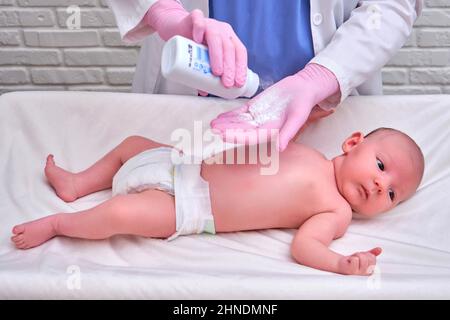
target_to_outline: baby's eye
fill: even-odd
[[[391,189],[389,189],[389,196],[392,202],[393,200],[394,202],[395,196],[395,192]]]
[[[382,171],[384,171],[385,167],[384,169],[384,165],[382,161],[377,158],[377,162],[378,168]]]

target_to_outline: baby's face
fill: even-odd
[[[415,192],[420,182],[423,170],[420,165],[419,155],[413,144],[400,134],[389,132],[380,132],[366,138],[360,133],[355,133],[343,143],[344,154],[334,159],[336,182],[341,195],[345,198],[354,211],[366,216],[372,216],[387,211],[408,198]]]

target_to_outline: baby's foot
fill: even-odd
[[[38,246],[43,243],[57,235],[56,230],[56,215],[52,215],[46,217],[22,224],[15,226],[12,231],[14,235],[11,238],[17,248],[22,249],[27,249]]]
[[[75,186],[74,178],[74,174],[63,169],[55,165],[55,163],[53,159],[53,155],[49,155],[47,158],[45,170],[45,174],[49,182],[59,197],[66,202],[70,202],[74,201],[78,198]]]

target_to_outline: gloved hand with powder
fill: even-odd
[[[339,92],[339,84],[333,73],[321,65],[310,63],[297,73],[281,80],[261,93],[241,107],[221,114],[211,122],[211,127],[222,135],[223,139],[228,142],[245,143],[251,144],[256,143],[255,139],[261,139],[261,137],[269,137],[272,129],[279,129],[279,151],[283,151],[289,142],[306,122],[314,106],[333,95]]]

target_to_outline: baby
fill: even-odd
[[[46,177],[60,198],[68,202],[97,191],[112,188],[113,198],[93,208],[74,213],[58,213],[13,227],[12,240],[17,248],[24,249],[35,247],[56,236],[63,236],[86,239],[103,239],[120,234],[172,239],[180,235],[207,232],[211,233],[276,228],[298,228],[290,248],[292,256],[298,263],[322,270],[349,275],[370,275],[381,251],[381,247],[347,256],[334,252],[328,248],[332,240],[343,237],[352,219],[352,210],[369,218],[391,209],[414,194],[422,178],[424,169],[424,157],[419,147],[408,135],[394,129],[380,128],[365,136],[360,132],[354,133],[342,143],[343,153],[329,160],[316,150],[300,144],[292,143],[279,156],[279,171],[273,175],[260,175],[261,163],[221,164],[204,161],[197,164],[176,164],[172,161],[174,153],[182,155],[173,148],[139,136],[130,136],[89,168],[79,173],[70,173],[55,165],[52,154],[48,156],[45,171]]]

